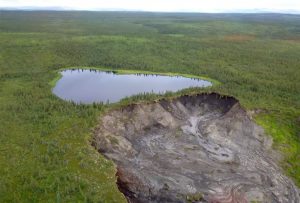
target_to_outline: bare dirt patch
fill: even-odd
[[[291,38],[282,39],[292,43],[300,43],[300,37],[289,37]]]
[[[93,145],[100,152],[108,158],[114,161],[118,170],[118,182],[120,190],[124,193],[129,202],[249,202],[253,201],[262,202],[300,202],[299,191],[290,179],[285,176],[278,165],[278,154],[271,149],[272,140],[264,134],[263,129],[254,123],[236,100],[231,97],[222,97],[217,94],[203,94],[194,96],[184,96],[171,100],[162,100],[148,104],[131,105],[121,109],[112,111],[103,116],[99,125],[95,130]]]

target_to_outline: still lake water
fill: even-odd
[[[94,102],[97,103],[101,102],[106,103],[106,102],[113,103],[117,102],[124,98],[141,93],[151,93],[151,92],[159,94],[168,91],[176,92],[176,91],[191,87],[205,87],[213,85],[209,82],[204,80],[188,78],[180,76],[144,75],[146,74],[129,74],[121,75],[110,72],[91,70],[82,70],[66,70],[61,72],[62,78],[57,83],[53,91],[53,93],[64,100],[71,101],[78,103],[90,104]]]

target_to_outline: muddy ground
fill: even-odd
[[[284,175],[278,164],[280,160],[280,154],[271,149],[272,143],[271,138],[265,135],[263,129],[255,124],[246,112],[233,97],[222,97],[217,94],[202,94],[194,96],[184,96],[171,100],[162,100],[148,104],[131,105],[121,109],[112,111],[103,116],[95,132],[93,143],[97,150],[110,159],[117,165],[118,173],[118,182],[120,190],[125,194],[129,202],[256,202],[300,202],[299,191],[292,181]]]

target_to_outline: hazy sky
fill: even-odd
[[[289,11],[300,12],[300,0],[0,0],[0,7],[32,7],[30,6],[38,7],[60,7],[69,9],[84,10],[131,10],[154,11],[184,11],[207,12],[226,12],[249,10],[257,9],[276,12]]]

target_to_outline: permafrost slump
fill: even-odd
[[[185,96],[169,101],[165,100],[148,104],[132,105],[119,110],[114,110],[103,116],[99,125],[95,131],[93,145],[104,155],[116,163],[119,188],[125,195],[129,202],[235,202],[241,203],[246,202],[300,202],[299,191],[292,181],[284,175],[278,165],[278,154],[271,149],[272,142],[270,138],[264,135],[263,130],[253,122],[235,99],[230,97],[221,97],[217,94]]]

